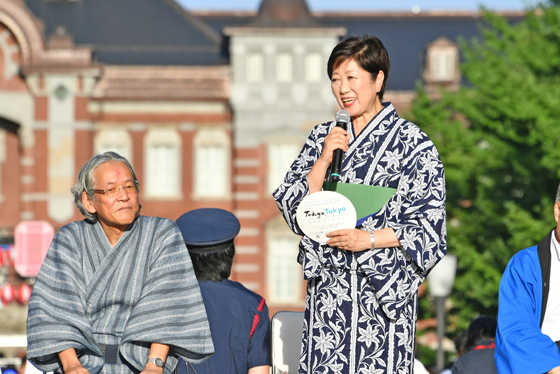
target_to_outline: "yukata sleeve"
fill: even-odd
[[[542,333],[540,327],[540,310],[539,306],[542,302],[542,280],[535,275],[541,272],[536,260],[531,259],[527,250],[515,255],[507,266],[500,283],[499,292],[498,322],[497,326],[495,356],[497,368],[500,374],[509,373],[518,374],[545,373],[560,365],[560,352],[554,341],[548,336]],[[537,256],[536,251],[533,256]]]
[[[418,142],[404,137],[402,169],[397,191],[380,212],[373,216],[370,222],[375,227],[392,227],[402,247],[390,248],[381,248],[371,251],[367,251],[357,259],[371,281],[381,307],[389,318],[396,318],[415,295],[419,286],[429,272],[446,253],[446,239],[445,188],[444,169],[436,149],[430,140],[425,136]],[[367,230],[367,222],[363,225]]]
[[[79,245],[78,237],[79,233],[77,225],[73,223],[61,228],[54,238],[51,244],[38,276],[29,302],[27,324],[27,336],[28,342],[27,355],[30,362],[41,371],[45,372],[61,370],[57,353],[70,348],[75,349],[83,366],[92,373],[96,373],[101,370],[103,363],[99,349],[94,339],[90,323],[87,318],[86,301],[86,287],[80,258],[76,249]]]
[[[321,154],[324,137],[328,131],[328,127],[324,125],[318,125],[313,130],[295,161],[293,162],[284,179],[281,185],[273,192],[273,196],[283,216],[291,230],[298,235],[303,235],[296,221],[296,211],[303,198],[309,195],[309,186],[307,176],[309,172]]]
[[[263,306],[261,312],[257,306],[256,315],[259,318],[249,342],[247,361],[247,367],[251,368],[260,366],[271,365],[271,324],[269,316],[269,309],[262,298]]]
[[[150,253],[150,266],[148,276],[142,287],[142,293],[129,318],[123,334],[121,353],[138,370],[143,370],[152,342],[170,345],[170,349],[164,370],[165,373],[171,373],[175,367],[180,356],[187,362],[198,363],[205,361],[214,351],[206,312],[189,254],[177,225],[173,221],[160,219],[156,232],[156,238]]]
[[[403,174],[399,182],[398,189],[393,199],[389,203],[390,216],[389,225],[394,231],[408,257],[412,260],[422,273],[427,274],[447,252],[446,229],[446,214],[445,209],[446,197],[444,169],[438,153],[432,142],[426,137],[422,142],[409,144],[407,148],[410,152],[403,161]]]

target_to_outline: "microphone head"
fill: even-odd
[[[350,122],[351,118],[349,113],[345,110],[341,110],[337,112],[335,116],[335,120],[337,123],[342,122],[346,123]]]

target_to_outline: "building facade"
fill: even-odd
[[[326,72],[327,59],[334,45],[344,36],[369,34],[379,36],[389,51],[392,65],[385,98],[405,115],[419,82],[435,95],[440,87],[457,88],[461,82],[457,36],[468,38],[478,35],[481,16],[477,13],[311,13],[304,0],[263,0],[258,12],[189,12],[170,0],[0,0],[0,239],[9,245],[19,221],[46,220],[56,229],[71,221],[82,219],[69,192],[81,166],[94,154],[113,149],[129,159],[137,173],[141,187],[142,214],[176,219],[185,211],[203,207],[220,207],[236,213],[243,227],[236,241],[237,254],[232,277],[265,296],[272,311],[303,308],[304,292],[301,271],[295,260],[299,237],[290,232],[271,197],[314,125],[332,120],[337,110]],[[523,18],[523,14],[508,14],[512,21]]]

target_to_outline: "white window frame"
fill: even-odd
[[[182,182],[182,165],[181,158],[182,143],[180,135],[174,128],[155,128],[149,130],[144,140],[144,183],[143,190],[146,198],[173,199],[182,199],[182,194],[181,190]],[[164,155],[164,160],[160,159]]]
[[[267,302],[271,305],[297,305],[303,303],[304,295],[302,284],[302,274],[301,265],[297,262],[298,248],[300,237],[291,232],[286,228],[282,229],[274,227],[267,228],[267,269],[266,273],[267,291]]]
[[[249,82],[262,82],[264,78],[264,59],[262,54],[257,52],[250,52],[246,57],[246,65],[245,63],[246,71],[246,80]]]
[[[279,141],[269,142],[267,148],[267,161],[268,165],[267,188],[267,193],[272,193],[282,182],[291,165],[301,151],[302,145],[293,140],[291,141]]]
[[[430,52],[429,57],[430,55],[431,76],[433,81],[440,82],[449,82],[455,80],[456,69],[457,51],[452,47],[434,47]]]
[[[101,128],[97,133],[94,140],[94,154],[101,154],[110,151],[115,152],[127,159],[131,165],[133,165],[132,152],[132,140],[129,132],[123,128]]]
[[[307,82],[319,82],[322,80],[325,69],[323,67],[322,61],[323,61],[321,53],[317,52],[312,52],[305,55],[305,78]]]
[[[195,136],[194,143],[193,192],[193,199],[231,199],[231,141],[229,133],[225,129],[219,128],[207,128],[205,129],[200,129]],[[217,159],[208,159],[208,152],[212,152],[214,149],[214,155],[210,154],[211,158],[219,157]]]
[[[275,74],[277,82],[287,83],[293,81],[293,56],[289,53],[285,52],[281,52],[276,55],[275,60]]]

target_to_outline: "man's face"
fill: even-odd
[[[555,202],[554,211],[555,219],[557,223],[556,230],[556,237],[560,239],[560,202],[558,201]]]
[[[89,200],[84,192],[82,199],[87,210],[91,213],[96,213],[99,221],[105,227],[112,227],[125,231],[128,226],[132,223],[139,213],[139,202],[138,193],[127,193],[123,188],[115,197],[109,197],[102,193],[95,192],[95,200]],[[136,183],[135,182],[130,171],[124,163],[116,161],[112,161],[101,164],[94,171],[95,189],[100,190],[105,190],[111,187],[117,188]]]

